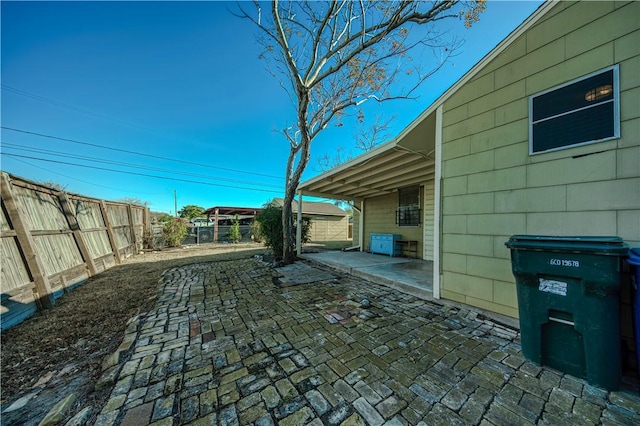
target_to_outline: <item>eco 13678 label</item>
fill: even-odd
[[[576,267],[580,267],[580,264],[578,260],[574,260],[556,259],[550,259],[549,264],[555,266]]]

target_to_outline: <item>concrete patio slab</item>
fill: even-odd
[[[417,262],[418,260],[401,257],[395,257],[356,251],[325,251],[314,253],[303,253],[302,257],[339,265],[343,265],[350,268],[365,268],[380,265],[399,264]]]
[[[362,252],[325,251],[316,253],[303,253],[301,257],[308,260],[332,267],[343,272],[366,279],[373,282],[389,286],[419,297],[428,299],[432,298],[432,286],[433,262],[399,257],[393,257]]]

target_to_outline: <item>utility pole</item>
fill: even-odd
[[[179,217],[178,216],[177,207],[177,192],[174,188],[174,208],[175,218]]]

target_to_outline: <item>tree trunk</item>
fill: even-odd
[[[282,212],[283,245],[282,250],[282,262],[286,265],[294,263],[293,234],[293,227],[292,208],[291,204],[295,195],[295,191],[299,181],[292,182],[295,176],[294,169],[295,159],[298,152],[299,148],[292,143],[288,158],[286,172],[286,176],[285,191]]]
[[[310,138],[305,138],[300,146],[301,150],[299,161],[287,184],[285,190],[284,202],[282,215],[283,231],[283,263],[286,265],[295,262],[295,235],[293,231],[293,218],[292,203],[303,172],[307,166],[310,156],[310,146],[311,142]],[[302,132],[304,138],[308,133]]]
[[[282,217],[283,225],[283,264],[292,264],[295,260],[295,245],[293,229],[293,224],[292,203],[302,175],[309,161],[310,155],[310,147],[312,139],[309,129],[309,125],[307,121],[307,110],[310,98],[308,89],[302,86],[298,86],[298,96],[299,100],[298,111],[298,128],[300,132],[300,143],[297,145],[293,144],[289,154],[287,166],[287,171],[285,193]],[[298,163],[294,169],[295,159],[299,153]]]
[[[285,265],[292,264],[295,260],[295,252],[294,247],[295,245],[293,229],[293,225],[292,202],[295,195],[295,190],[296,184],[292,189],[290,185],[287,185],[284,200],[282,212],[283,232],[283,257],[282,261]]]

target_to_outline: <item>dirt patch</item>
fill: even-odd
[[[232,260],[266,253],[262,245],[250,244],[210,244],[186,248],[147,253],[133,257],[95,277],[58,300],[54,309],[40,312],[33,317],[1,334],[0,358],[2,369],[2,383],[0,398],[2,424],[36,425],[56,402],[73,392],[77,398],[73,412],[88,406],[93,407],[93,419],[107,400],[110,389],[95,393],[94,386],[101,374],[101,365],[104,358],[115,350],[122,340],[127,321],[138,313],[148,311],[154,306],[159,290],[159,280],[163,271],[174,267],[196,263]],[[16,409],[7,412],[11,405]]]

